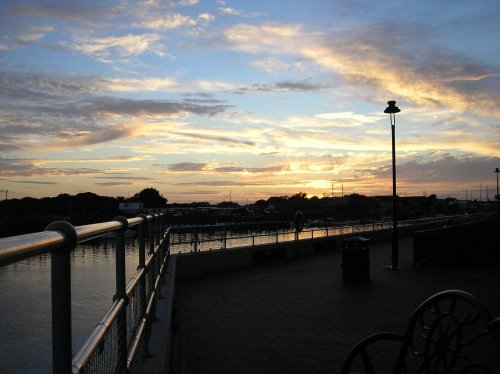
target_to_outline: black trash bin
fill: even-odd
[[[343,280],[346,281],[365,281],[369,280],[370,273],[369,268],[369,246],[370,240],[362,237],[351,237],[342,240],[342,258]]]

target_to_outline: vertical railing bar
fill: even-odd
[[[146,286],[147,270],[145,262],[146,261],[145,248],[145,234],[147,221],[147,217],[144,215],[139,215],[139,217],[143,218],[143,221],[140,223],[138,231],[139,257],[139,262],[138,269],[143,269],[145,270],[139,284],[140,295],[139,302],[140,317],[143,317],[145,315],[146,307]]]
[[[149,220],[148,225],[148,233],[149,251],[150,256],[154,251],[154,229],[153,229],[155,214],[153,214],[151,220]]]
[[[161,214],[158,213],[156,216],[155,223],[155,228],[156,240],[156,244],[157,246],[160,242],[160,226]]]
[[[114,300],[124,299],[126,304],[128,302],[126,292],[126,279],[125,256],[125,232],[128,227],[128,222],[126,218],[121,216],[114,219],[122,224],[122,226],[116,233],[116,292],[114,296]],[[120,373],[126,371],[127,365],[127,320],[126,318],[127,312],[126,308],[123,308],[118,316],[116,321],[117,325],[117,354],[118,358],[117,363],[118,366],[116,372]]]
[[[51,256],[51,288],[52,310],[52,348],[53,374],[62,374],[70,373],[72,369],[72,336],[71,313],[71,276],[70,253],[75,247],[77,243],[77,233],[74,227],[71,223],[64,221],[55,221],[47,226],[46,231],[59,231],[64,237],[64,243],[62,247],[52,251]]]

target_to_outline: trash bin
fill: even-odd
[[[369,246],[370,240],[362,237],[351,237],[342,240],[342,258],[343,280],[346,281],[365,281],[369,280],[370,273],[369,272]]]

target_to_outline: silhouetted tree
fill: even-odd
[[[147,188],[134,195],[133,199],[141,202],[144,204],[144,208],[162,208],[166,206],[168,200],[161,195],[159,191],[153,188]]]

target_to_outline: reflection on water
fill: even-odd
[[[42,255],[0,268],[0,344],[0,373],[43,372],[51,372],[52,359],[50,269],[50,255]],[[115,254],[114,243],[109,241],[101,241],[90,244],[79,245],[71,255],[72,287],[73,353],[78,350],[111,305],[115,287]],[[129,241],[126,246],[126,275],[128,280],[135,272],[138,264],[138,249],[136,241]]]

